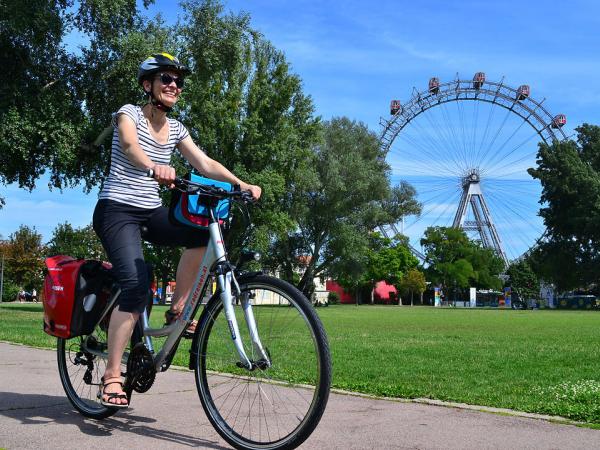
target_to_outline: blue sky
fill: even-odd
[[[527,3],[512,1],[439,1],[419,2],[397,1],[255,1],[226,1],[226,10],[250,12],[253,26],[285,53],[293,71],[303,78],[305,92],[312,96],[318,114],[327,119],[336,116],[346,116],[363,122],[378,134],[380,117],[389,118],[389,101],[396,98],[404,102],[411,98],[413,87],[424,90],[430,77],[437,76],[442,81],[452,81],[459,73],[460,79],[471,79],[476,71],[485,71],[488,80],[503,81],[510,86],[530,84],[533,97],[539,101],[545,98],[544,106],[554,114],[565,113],[569,119],[564,131],[572,135],[574,127],[584,122],[600,124],[600,60],[597,56],[600,43],[600,5],[592,1],[551,2],[533,1]],[[77,227],[90,223],[97,192],[84,196],[81,189],[48,192],[42,179],[32,195],[13,186],[1,187],[8,204],[0,211],[0,234],[5,238],[22,223],[35,227],[47,240],[58,223],[67,220]],[[411,166],[407,144],[398,138],[398,146],[390,154],[390,163],[398,168],[393,179],[402,179]],[[159,0],[151,7],[149,15],[159,11],[167,21],[175,21],[182,12],[176,1]],[[514,207],[521,200],[504,198],[498,205],[516,208],[518,223],[524,217],[535,216],[535,206]],[[516,253],[526,244],[527,238],[519,244],[514,243]],[[438,207],[448,209],[446,216],[454,213],[449,203]],[[417,140],[421,134],[416,127],[411,131]],[[526,145],[535,153],[535,139]],[[497,190],[489,198],[502,196]]]

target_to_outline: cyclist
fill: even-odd
[[[174,321],[179,315],[194,283],[208,240],[208,232],[170,224],[168,217],[168,208],[162,206],[158,193],[159,184],[171,186],[176,176],[174,168],[169,165],[172,152],[176,148],[193,167],[207,177],[240,185],[241,189],[250,191],[256,200],[261,196],[261,187],[243,182],[218,162],[210,158],[195,145],[183,124],[166,116],[177,101],[184,86],[184,79],[191,71],[176,58],[168,53],[158,53],[149,57],[141,63],[138,72],[138,80],[149,101],[142,107],[127,104],[120,108],[113,118],[115,129],[113,134],[110,171],[101,191],[93,216],[93,226],[106,251],[122,291],[111,317],[108,333],[108,361],[99,394],[101,403],[106,406],[125,408],[128,404],[121,380],[121,359],[137,320],[147,303],[148,277],[142,251],[142,227],[145,227],[144,239],[156,245],[181,246],[186,248],[181,257],[176,274],[176,287],[170,310],[166,314],[167,323]],[[155,179],[150,179],[146,174],[149,169],[153,170]],[[193,332],[196,324],[194,320],[187,331]]]

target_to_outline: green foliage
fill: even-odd
[[[15,283],[6,279],[5,277],[2,288],[2,302],[13,302],[17,300],[18,294],[20,290],[19,286]]]
[[[418,263],[417,258],[413,255],[408,246],[408,239],[403,236],[398,236],[393,240],[381,237],[378,233],[372,233],[371,236],[370,250],[368,254],[366,271],[364,277],[372,283],[379,281],[385,281],[389,284],[399,286],[401,281],[408,271],[417,267]]]
[[[4,280],[28,291],[34,288],[39,291],[43,281],[43,274],[44,264],[43,262],[44,248],[41,241],[42,236],[33,228],[22,225],[19,229],[9,236],[8,242],[4,243],[3,248],[5,259],[5,265]]]
[[[531,299],[536,299],[539,297],[540,289],[540,283],[538,278],[527,261],[528,260],[519,260],[519,261],[512,263],[508,268],[506,272],[509,278],[507,281],[507,285],[512,287],[512,291],[518,295],[522,300]]]
[[[298,286],[306,293],[312,279],[324,273],[340,278],[345,278],[344,282],[349,282],[364,270],[367,263],[370,231],[380,225],[397,221],[401,215],[420,213],[420,206],[414,199],[414,192],[410,186],[403,185],[393,192],[390,187],[389,170],[377,138],[365,125],[346,118],[336,118],[324,124],[323,143],[314,149],[314,156],[311,163],[316,175],[312,181],[297,186],[291,197],[293,201],[293,216],[298,224],[298,230],[293,239],[296,244],[294,253],[274,252],[284,257],[284,261],[278,261],[279,265],[293,264],[293,260],[302,255],[310,256],[310,261]],[[289,241],[285,238],[275,246],[287,246]],[[391,201],[395,208],[387,208]]]
[[[540,144],[537,161],[538,167],[528,171],[533,177],[539,179],[542,185],[542,194],[541,201],[544,206],[539,210],[547,230],[544,240],[539,244],[532,257],[532,262],[536,270],[546,280],[554,283],[561,290],[583,287],[596,282],[600,276],[600,205],[598,199],[600,195],[600,126],[585,124],[577,128],[577,140],[555,142],[551,145]]]
[[[503,260],[491,249],[483,248],[478,244],[469,240],[465,232],[459,228],[441,227],[431,227],[426,230],[424,237],[421,241],[429,265],[426,270],[427,278],[435,284],[449,288],[457,287],[462,289],[472,286],[488,289],[499,289],[502,285],[501,280],[497,277],[504,269]]]
[[[333,291],[329,291],[328,294],[327,300],[330,305],[336,305],[340,303],[340,297],[338,293]]]
[[[401,279],[398,287],[400,291],[406,291],[410,293],[411,299],[411,306],[413,303],[413,297],[415,292],[420,295],[423,291],[424,292],[427,286],[425,277],[424,273],[417,269],[414,268],[407,271]]]
[[[92,259],[106,261],[107,257],[100,241],[91,225],[80,228],[74,229],[70,223],[66,222],[58,225],[54,230],[52,238],[47,245],[47,250],[46,252],[48,256],[61,254],[72,256],[78,258]]]

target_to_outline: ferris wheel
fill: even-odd
[[[389,118],[382,118],[380,142],[392,171],[392,182],[406,181],[415,187],[419,201],[423,204],[423,213],[418,217],[408,219],[392,229],[408,236],[414,252],[420,257],[420,241],[426,228],[432,226],[452,226],[464,229],[470,237],[478,240],[486,247],[494,248],[507,264],[527,252],[544,233],[544,224],[539,216],[541,184],[527,173],[527,169],[535,166],[539,142],[550,143],[567,138],[562,127],[567,123],[565,114],[551,115],[543,105],[545,100],[537,101],[532,98],[530,86],[524,84],[515,89],[501,82],[487,81],[484,72],[477,72],[472,80],[462,80],[457,76],[455,80],[443,83],[437,78],[430,78],[427,89],[420,91],[414,88],[411,98],[406,102],[391,100]]]

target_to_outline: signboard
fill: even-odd
[[[472,287],[469,289],[469,293],[470,307],[475,308],[476,306],[476,288]]]

